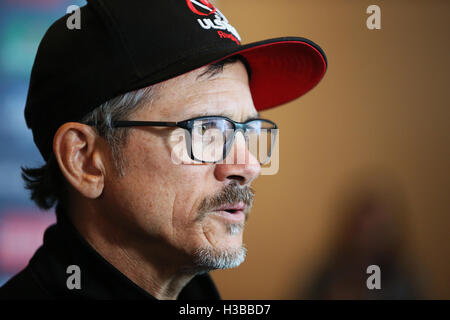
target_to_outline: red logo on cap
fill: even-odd
[[[216,12],[216,8],[207,0],[186,0],[188,6],[191,10],[193,12],[199,15],[206,16],[213,14]]]

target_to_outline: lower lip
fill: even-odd
[[[232,222],[242,222],[245,220],[245,216],[243,211],[237,211],[233,213],[232,213],[225,211],[215,211],[214,213],[225,218],[226,219]]]

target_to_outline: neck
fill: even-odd
[[[109,219],[91,207],[72,206],[72,211],[69,211],[70,220],[81,235],[101,256],[137,285],[157,299],[162,300],[175,300],[181,291],[196,274],[186,272],[183,266],[187,263],[179,258],[182,256],[156,239],[144,239],[137,237],[132,233],[121,229]]]

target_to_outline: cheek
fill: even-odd
[[[213,167],[205,165],[178,165],[171,162],[169,154],[161,148],[154,144],[152,151],[146,149],[141,146],[127,148],[128,162],[125,170],[126,176],[116,183],[117,188],[115,194],[121,194],[123,200],[122,210],[126,210],[138,226],[146,232],[165,239],[169,242],[186,242],[200,233],[199,227],[195,220],[200,202],[214,190],[214,182]]]
[[[167,216],[170,211],[170,204],[173,198],[173,192],[170,187],[170,178],[168,175],[170,163],[164,160],[162,151],[158,145],[158,141],[149,141],[147,137],[142,137],[138,134],[130,134],[129,142],[123,151],[123,155],[125,159],[124,176],[120,178],[111,175],[105,183],[105,199],[110,210],[116,213],[125,225],[131,225],[135,230],[143,232],[147,234],[156,234],[161,232],[164,226],[162,222],[167,221]],[[151,151],[147,146],[154,146]]]
[[[203,219],[200,223],[197,219],[199,206],[204,199],[212,196],[220,189],[216,184],[213,172],[213,167],[207,165],[203,166],[196,165],[188,166],[184,165],[173,171],[179,170],[177,176],[177,180],[174,186],[175,197],[173,202],[172,229],[172,240],[176,246],[186,251],[191,251],[208,243],[214,242],[218,238],[222,237],[225,231],[223,224],[218,221],[207,219]]]
[[[174,227],[175,227],[181,230],[189,230],[197,225],[195,221],[197,217],[197,210],[200,204],[206,197],[211,196],[211,192],[213,189],[213,175],[208,166],[188,165],[180,165],[173,169],[173,173],[178,173],[174,176],[175,180],[171,181],[172,189],[175,195],[173,203],[173,217]]]

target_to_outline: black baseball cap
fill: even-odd
[[[251,72],[250,87],[256,109],[260,111],[286,103],[303,95],[317,85],[324,75],[327,67],[327,59],[322,49],[315,43],[305,38],[287,37],[273,39],[242,45],[240,36],[224,15],[207,0],[88,0],[86,5],[80,8],[80,29],[70,29],[67,23],[70,13],[59,19],[48,29],[39,46],[33,67],[25,110],[26,123],[33,133],[34,140],[44,159],[48,160],[52,152],[53,137],[59,127],[66,122],[79,121],[87,114],[103,103],[119,95],[164,81],[235,55],[239,55],[244,58]]]

